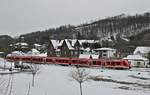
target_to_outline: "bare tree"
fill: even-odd
[[[40,70],[39,65],[37,65],[33,63],[32,63],[30,67],[31,72],[33,77],[32,78],[32,86],[34,86],[35,76],[39,70],[39,68]]]
[[[31,87],[30,86],[30,82],[29,85],[27,95],[30,95],[30,91]]]
[[[82,83],[88,80],[89,72],[88,73],[85,69],[81,68],[76,68],[76,70],[70,72],[69,76],[74,80],[78,82],[80,86],[80,94],[82,95]]]

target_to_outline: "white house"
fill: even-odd
[[[27,43],[19,42],[21,43],[16,43],[15,45],[18,49],[18,47],[21,48],[28,48],[28,44]]]
[[[99,55],[91,54],[80,54],[79,57],[80,58],[93,59],[99,59]]]
[[[40,54],[40,52],[36,49],[30,49],[32,50],[28,52],[27,55],[32,55],[32,56]]]
[[[100,57],[105,58],[110,58],[114,57],[115,52],[116,54],[116,49],[108,48],[97,48],[99,49],[94,49],[94,51],[98,53]]]
[[[149,54],[147,53],[150,52],[150,47],[137,47],[134,51],[134,53],[132,54],[136,55],[140,55],[144,57],[145,57]]]
[[[35,43],[34,46],[35,49],[40,50],[41,50],[42,46],[42,45]]]
[[[128,60],[129,64],[133,67],[147,67],[149,62],[149,60],[148,59],[143,57],[140,55],[129,55],[126,57],[122,59],[124,59]]]

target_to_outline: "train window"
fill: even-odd
[[[97,61],[97,64],[100,65],[101,65],[101,61]]]
[[[123,62],[123,65],[126,66],[127,66],[126,62]]]
[[[113,62],[110,64],[114,66],[115,64],[115,62]]]
[[[108,65],[110,65],[110,62],[107,62]]]
[[[88,61],[81,60],[80,63],[82,64],[86,64],[87,62]]]
[[[120,62],[116,62],[117,65],[120,65]]]
[[[64,60],[65,63],[68,63],[68,60]]]
[[[94,64],[92,65],[96,65],[96,61],[91,62]]]
[[[52,59],[46,59],[46,62],[52,62]]]
[[[61,60],[58,60],[58,62],[61,62]]]
[[[73,63],[76,63],[78,61],[76,60],[72,60]]]

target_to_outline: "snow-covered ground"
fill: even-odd
[[[149,69],[140,68],[136,68],[129,70],[118,70],[98,69],[92,69],[86,68],[86,69],[90,74],[92,76],[98,76],[103,78],[110,79],[116,81],[120,81],[117,83],[118,82],[96,81],[90,80],[90,81],[83,83],[83,95],[150,95],[150,74]],[[70,77],[69,76],[70,71],[74,70],[76,68],[72,67],[67,67],[51,65],[39,65],[40,69],[35,79],[35,85],[34,87],[30,87],[29,95],[80,95],[79,90],[79,85],[76,81],[72,81]],[[29,72],[22,72],[20,73],[8,74],[4,75],[0,75],[0,95],[5,95],[3,94],[7,91],[9,93],[6,95],[9,95],[10,89],[11,88],[12,88],[11,93],[11,95],[27,95],[29,87],[29,83],[31,86],[32,82],[32,74]],[[8,88],[8,91],[6,88],[8,83],[10,79],[12,80],[11,84],[13,85]],[[4,64],[3,59],[0,59],[0,66],[4,66]],[[5,73],[10,72],[7,70],[3,71],[5,70],[0,69],[0,73],[7,72]],[[11,66],[10,62],[6,62],[7,66]]]

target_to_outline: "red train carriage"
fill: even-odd
[[[64,66],[72,64],[71,63],[71,62],[70,58],[66,58],[60,57],[57,58],[56,56],[54,62],[55,60],[55,64],[64,65]]]
[[[104,67],[108,68],[121,69],[129,69],[130,67],[127,61],[123,60],[106,60],[106,63],[105,61],[106,66]]]
[[[55,58],[53,57],[46,57],[46,62],[44,63],[49,64],[54,64],[55,62]]]
[[[5,58],[9,61],[14,62],[12,61],[17,62],[21,61],[24,62],[31,63],[46,64],[51,64],[66,65],[71,65],[83,67],[104,67],[108,68],[121,69],[129,69],[130,67],[130,66],[126,60],[120,60],[104,59],[89,59],[77,58],[73,58],[57,57],[48,57],[32,56],[8,56]]]
[[[79,58],[81,59],[77,58],[72,58],[71,61],[71,65],[78,66],[85,67],[89,66],[89,59]]]
[[[38,64],[44,64],[46,61],[46,57],[42,57],[36,56],[33,57],[32,55],[31,59],[32,61],[30,62]]]
[[[93,59],[89,60],[89,65],[92,67],[104,67],[105,65],[105,60],[101,59]]]
[[[28,63],[32,62],[32,57],[30,56],[21,56],[21,61],[24,62]]]

